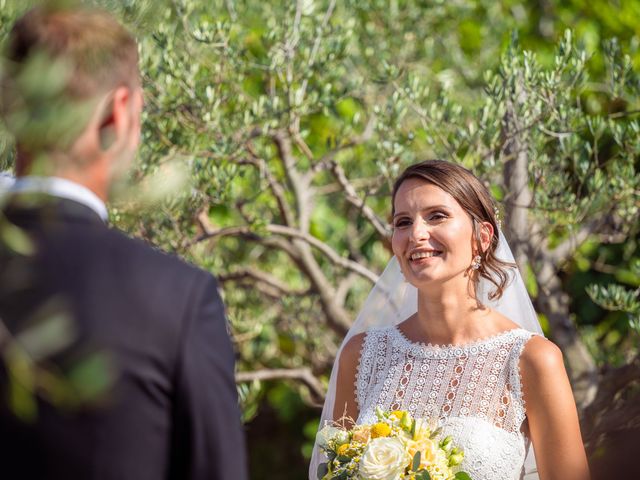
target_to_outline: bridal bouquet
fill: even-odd
[[[327,457],[329,462],[319,464],[317,480],[471,480],[469,475],[455,468],[463,461],[463,452],[452,444],[452,438],[448,436],[439,440],[440,429],[435,429],[425,420],[415,419],[406,411],[387,412],[377,409],[378,422],[373,424],[357,425],[348,431],[328,424],[318,432],[318,444]]]

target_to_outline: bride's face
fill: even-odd
[[[450,194],[438,187],[418,178],[410,178],[402,183],[395,196],[393,226],[392,249],[400,264],[406,280],[417,287],[446,282],[459,277],[461,280],[467,274],[474,255],[472,245],[473,226],[471,217]]]

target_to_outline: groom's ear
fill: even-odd
[[[102,151],[106,151],[112,146],[116,139],[114,124],[113,107],[113,102],[109,101],[105,106],[98,128],[99,147]]]
[[[131,138],[139,133],[132,131],[139,127],[139,121],[136,120],[135,115],[139,115],[135,103],[136,101],[135,96],[137,92],[132,91],[129,87],[122,86],[115,89],[106,100],[102,108],[101,117],[98,127],[99,144],[102,151],[106,153],[110,151],[117,154],[128,147],[131,143]]]

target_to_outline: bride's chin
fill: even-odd
[[[431,270],[432,271],[413,271],[406,277],[406,281],[419,290],[426,290],[432,292],[436,291],[441,287],[448,285],[453,281],[457,282],[466,272],[455,272],[455,273]]]
[[[432,288],[444,283],[442,279],[438,276],[422,273],[412,273],[411,277],[407,277],[407,281],[411,284],[416,288],[420,290],[421,289]]]

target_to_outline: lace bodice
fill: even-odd
[[[520,381],[519,358],[525,344],[533,334],[523,329],[515,329],[470,344],[459,346],[439,346],[411,342],[394,326],[369,330],[364,339],[356,380],[356,396],[360,412],[357,423],[376,422],[375,411],[377,405],[386,410],[407,409],[414,417],[438,420],[439,425],[443,427],[443,435],[452,435],[455,444],[464,450],[465,457],[461,467],[475,480],[520,480],[529,441],[520,430],[526,415]]]

